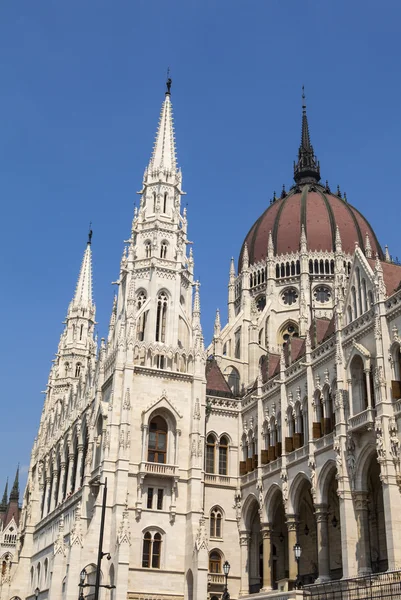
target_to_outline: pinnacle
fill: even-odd
[[[7,478],[5,487],[2,500],[0,506],[0,511],[1,509],[5,510],[7,506],[8,502],[8,478]]]
[[[12,489],[10,495],[10,501],[14,500],[18,501],[19,497],[19,465],[18,465]]]
[[[302,119],[301,142],[298,153],[298,160],[294,166],[294,180],[298,183],[309,183],[318,182],[320,179],[320,166],[314,153],[313,147],[310,140],[309,125],[306,110],[306,106],[304,89],[303,87],[302,102]]]
[[[78,307],[91,308],[93,304],[92,297],[92,263],[91,242],[88,241],[84,254],[79,275],[74,297],[72,303],[74,307]]]
[[[166,93],[164,101],[162,105],[153,151],[147,171],[150,172],[159,170],[173,173],[177,172],[175,140],[173,122],[173,114],[170,93]]]

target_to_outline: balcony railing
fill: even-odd
[[[147,462],[143,462],[145,463],[141,463],[140,472],[144,472],[148,474],[153,475],[169,477],[174,477],[178,475],[178,468],[174,465],[165,464],[159,463]]]
[[[287,455],[287,463],[290,464],[297,462],[301,460],[302,460],[309,455],[309,446],[307,443],[306,445],[301,447],[301,448],[295,450]]]
[[[369,408],[361,412],[356,415],[349,418],[349,430],[354,432],[362,430],[368,430],[373,428],[375,417],[375,409]]]
[[[231,484],[231,478],[228,476],[226,476],[218,474],[205,474],[205,483],[214,485],[225,486],[230,486]]]
[[[400,600],[401,596],[401,571],[389,571],[381,573],[376,573],[360,577],[336,580],[319,584],[305,585],[303,589],[307,596],[311,600],[344,600],[348,599],[357,600],[376,600],[389,599]]]
[[[208,575],[208,583],[212,585],[224,585],[225,579],[225,578],[224,574],[219,574],[213,573]]]
[[[316,452],[322,451],[324,449],[328,448],[332,448],[333,444],[334,437],[334,433],[333,432],[323,436],[320,438],[314,440],[314,441]]]

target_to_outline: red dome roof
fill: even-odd
[[[266,259],[269,232],[272,232],[275,255],[299,252],[300,246],[301,226],[304,225],[307,241],[308,251],[335,251],[335,245],[336,225],[339,229],[343,251],[350,254],[354,251],[356,241],[364,250],[366,237],[368,233],[373,257],[377,252],[382,259],[383,253],[373,230],[368,222],[357,209],[352,206],[339,196],[331,193],[323,186],[317,183],[307,184],[300,187],[295,185],[285,197],[277,199],[261,216],[252,227],[246,237],[240,254],[238,271],[241,271],[243,249],[246,241],[248,248],[250,265]]]

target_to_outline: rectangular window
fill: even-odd
[[[150,566],[150,558],[151,540],[149,539],[145,539],[144,542],[143,548],[142,567],[147,568],[151,567]]]
[[[158,489],[157,496],[157,510],[162,510],[163,508],[163,496],[164,490],[162,489]]]
[[[153,501],[153,488],[149,487],[147,491],[147,507],[148,509],[152,509]]]
[[[215,449],[214,445],[207,445],[206,450],[206,472],[209,473],[214,473],[214,457]]]
[[[222,475],[226,476],[227,474],[227,447],[220,446],[219,451],[219,474]]]
[[[161,541],[159,541],[155,539],[153,542],[152,564],[152,568],[160,568],[160,559]]]

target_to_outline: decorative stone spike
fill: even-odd
[[[219,337],[221,331],[220,312],[218,308],[216,311],[216,314],[214,326],[214,337]]]
[[[339,229],[337,224],[336,229],[335,244],[335,248],[336,252],[342,252],[342,243],[340,234]]]
[[[232,256],[230,264],[230,269],[229,278],[230,282],[232,282],[234,281],[236,276],[235,272],[235,268],[234,259]]]
[[[370,240],[368,232],[366,232],[365,241],[365,254],[367,258],[371,258],[372,256],[372,250],[370,242]]]
[[[267,256],[269,257],[273,257],[274,255],[274,246],[273,244],[272,233],[270,229],[268,239],[268,243]]]
[[[391,262],[391,258],[389,252],[388,246],[386,244],[385,246],[385,261],[387,262]]]
[[[247,242],[245,242],[242,259],[242,270],[243,272],[247,270],[249,267],[249,260],[248,247]]]
[[[308,252],[307,251],[307,240],[305,230],[305,228],[303,224],[301,228],[300,248],[300,249],[302,253]]]

